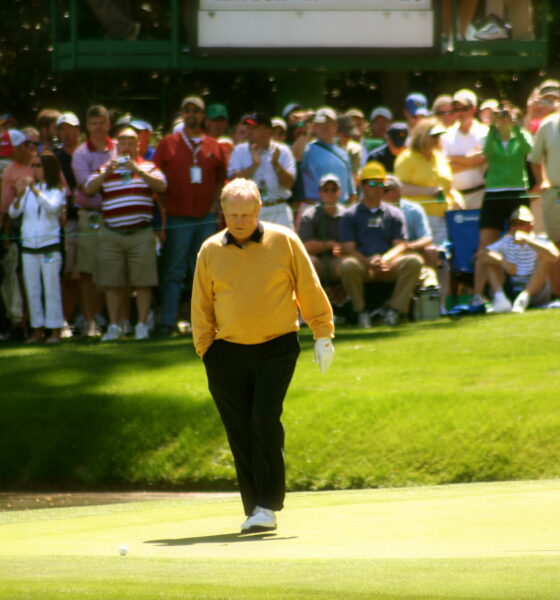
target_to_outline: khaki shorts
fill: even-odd
[[[543,214],[546,232],[551,241],[556,242],[560,242],[560,188],[557,187],[553,188],[545,189],[543,196]]]
[[[99,228],[95,229],[91,227],[91,218],[96,216],[100,219],[99,213],[93,213],[84,209],[80,208],[78,222],[78,233],[76,265],[79,272],[93,275],[95,281],[96,280],[97,270],[97,258],[98,248],[97,250]]]
[[[151,228],[142,229],[131,233],[120,233],[102,226],[99,237],[99,253],[98,260],[99,272],[96,282],[103,287],[123,287],[129,283],[134,287],[155,287],[158,283],[154,234]]]

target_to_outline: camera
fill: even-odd
[[[117,163],[119,167],[121,167],[127,164],[130,159],[130,157],[128,156],[119,156],[117,159]]]

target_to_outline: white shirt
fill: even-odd
[[[484,144],[484,140],[488,133],[488,127],[474,119],[467,134],[461,131],[459,127],[459,123],[456,123],[448,129],[446,133],[442,135],[442,147],[444,155],[448,157],[455,156],[466,156],[482,150]],[[460,191],[477,187],[484,184],[484,179],[485,165],[480,166],[468,169],[453,174],[452,184],[454,188]]]
[[[291,189],[281,186],[278,179],[271,162],[274,152],[278,147],[280,152],[278,161],[281,167],[294,177],[296,173],[295,160],[291,151],[287,145],[273,141],[271,141],[268,149],[261,152],[261,163],[252,176],[251,179],[255,181],[261,192],[263,202],[281,199],[288,200],[291,196]],[[230,158],[228,172],[228,177],[232,176],[234,172],[251,167],[253,161],[249,142],[245,142],[236,146],[233,151]],[[266,191],[263,195],[263,187]]]
[[[59,215],[66,201],[65,190],[57,188],[46,189],[46,184],[37,182],[36,187],[41,193],[37,197],[28,187],[24,193],[17,210],[15,206],[16,202],[12,203],[9,209],[9,215],[13,220],[23,214],[21,233],[23,247],[35,249],[60,243],[60,230]]]

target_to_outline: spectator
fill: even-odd
[[[364,140],[364,156],[367,157],[369,153],[383,144],[385,140],[385,135],[393,120],[393,113],[388,107],[382,106],[378,106],[373,109],[370,114],[370,137],[366,137]]]
[[[341,191],[340,179],[334,174],[325,174],[320,181],[320,202],[309,207],[303,212],[299,225],[298,233],[309,255],[313,265],[330,298],[333,286],[332,284],[340,281],[341,246],[340,239],[340,222],[345,209],[339,203]]]
[[[343,258],[340,269],[342,283],[352,302],[353,308],[358,314],[359,327],[366,328],[371,326],[370,314],[366,310],[363,283],[375,281],[395,282],[395,287],[387,305],[382,310],[382,319],[385,324],[396,325],[401,317],[408,312],[411,297],[418,280],[423,261],[417,254],[403,254],[406,250],[406,230],[405,219],[401,210],[383,201],[385,190],[385,169],[380,163],[368,163],[361,173],[362,201],[350,207],[344,214],[341,221],[341,237]]]
[[[78,145],[80,133],[80,122],[77,116],[71,112],[63,112],[57,120],[57,136],[60,141],[60,148],[56,149],[54,153],[59,162],[67,188],[64,224],[64,264],[62,284],[63,309],[64,313],[64,325],[61,331],[61,337],[72,337],[72,332],[69,325],[76,310],[79,290],[79,272],[77,264],[78,228],[78,208],[75,203],[74,196],[77,185],[72,166],[72,156]]]
[[[63,316],[59,275],[62,263],[59,216],[65,201],[65,193],[62,183],[60,167],[56,158],[51,154],[43,154],[33,159],[33,177],[26,177],[18,182],[17,197],[9,209],[9,215],[13,220],[22,215],[22,227],[21,231],[23,275],[30,316],[30,321],[33,332],[28,342],[39,342],[43,340],[45,327],[51,330],[51,337],[47,338],[47,343],[56,343],[60,341],[60,330],[63,325]]]
[[[287,124],[285,120],[281,117],[274,117],[271,119],[272,127],[272,139],[277,142],[282,143],[286,143],[287,133]]]
[[[363,167],[366,161],[367,153],[365,142],[368,125],[363,111],[356,107],[348,109],[345,113],[345,116],[350,118],[352,122],[352,139],[360,145],[360,169]]]
[[[147,320],[152,298],[151,288],[158,284],[155,248],[151,224],[153,213],[153,194],[163,194],[166,189],[166,178],[153,163],[142,159],[138,154],[138,133],[131,127],[119,132],[117,147],[118,157],[103,166],[85,182],[85,192],[92,195],[101,191],[103,198],[102,210],[103,222],[99,239],[99,284],[105,288],[110,324],[101,341],[111,341],[122,337],[123,331],[118,323],[120,311],[128,284],[135,286],[138,320],[135,329],[135,339],[145,339],[149,337]]]
[[[409,131],[412,131],[419,122],[429,114],[428,105],[426,96],[424,94],[415,92],[410,94],[406,97],[403,112],[407,122]]]
[[[313,120],[316,139],[308,143],[302,158],[302,170],[306,201],[313,204],[319,200],[320,179],[324,174],[333,173],[337,175],[341,183],[341,202],[350,203],[354,201],[356,193],[352,177],[352,170],[349,158],[344,150],[335,145],[335,137],[337,133],[336,114],[332,108],[324,107],[317,110]]]
[[[487,99],[481,103],[479,108],[478,115],[480,122],[488,126],[492,124],[494,112],[498,109],[500,103],[495,99]]]
[[[406,123],[401,122],[392,123],[385,134],[385,143],[372,151],[367,158],[367,162],[380,162],[385,168],[387,172],[392,173],[394,170],[394,166],[396,158],[405,148],[409,133]]]
[[[483,152],[487,162],[486,181],[486,187],[480,215],[480,242],[479,249],[483,249],[500,237],[511,215],[521,204],[526,202],[526,194],[528,186],[528,178],[526,170],[526,159],[532,148],[532,140],[530,134],[521,129],[515,120],[511,110],[500,104],[493,113],[492,120],[487,137],[484,143]]]
[[[556,80],[546,80],[541,85],[534,89],[527,101],[527,110],[524,123],[526,128],[534,135],[535,135],[543,119],[558,110],[560,99],[560,83]]]
[[[226,174],[225,160],[221,146],[215,139],[204,134],[202,128],[205,116],[205,103],[199,96],[188,96],[180,103],[185,127],[182,131],[163,137],[157,148],[153,161],[165,174],[168,186],[163,200],[167,216],[166,240],[163,251],[163,279],[161,289],[161,307],[158,334],[162,336],[171,336],[176,327],[183,280],[187,275],[187,288],[189,300],[197,254],[203,241],[216,231],[216,216],[219,206],[219,196]]]
[[[456,92],[453,97],[453,106],[457,116],[457,123],[448,129],[442,139],[444,153],[448,158],[453,174],[453,187],[462,194],[466,209],[477,209],[481,207],[484,194],[484,181],[485,159],[482,153],[483,142],[488,133],[488,127],[479,122],[475,117],[477,110],[477,95],[470,90],[463,89]]]
[[[362,165],[362,147],[354,138],[354,130],[352,118],[346,115],[339,115],[337,119],[338,136],[337,137],[338,145],[345,150],[349,158],[352,171],[353,179],[355,187],[359,182],[359,178]]]
[[[291,196],[291,188],[294,183],[296,171],[294,158],[288,146],[279,143],[272,140],[272,123],[269,117],[261,113],[256,113],[245,118],[244,123],[250,127],[249,142],[237,145],[231,156],[228,172],[229,179],[242,178],[254,180],[258,187],[262,202],[262,207],[260,215],[262,220],[283,225],[293,230],[294,226],[292,212],[287,202]]]
[[[229,124],[229,113],[226,105],[219,103],[215,103],[208,106],[206,113],[206,118],[204,124],[205,132],[211,137],[215,138],[221,146],[226,163],[229,164],[229,160],[234,147],[234,140],[225,134]]]
[[[155,148],[150,144],[153,133],[153,127],[149,122],[139,119],[133,118],[130,122],[130,126],[134,128],[138,136],[138,155],[144,159],[149,161],[152,160],[155,153]]]
[[[40,111],[37,116],[36,123],[39,133],[39,146],[38,151],[42,152],[46,150],[52,150],[58,146],[57,133],[57,121],[61,114],[57,109],[47,108]]]
[[[456,112],[453,107],[451,95],[444,94],[436,97],[432,105],[432,114],[437,117],[442,125],[446,128],[451,127],[456,121]]]
[[[100,213],[103,198],[99,193],[92,196],[85,193],[84,185],[88,178],[102,165],[116,156],[116,148],[114,142],[109,136],[111,124],[108,110],[103,105],[94,105],[89,108],[86,115],[86,128],[88,135],[86,142],[77,147],[72,156],[72,169],[74,173],[77,187],[75,194],[75,202],[79,206],[78,217],[77,267],[79,272],[80,304],[84,321],[81,335],[92,337],[100,336],[100,331],[97,322],[103,306],[103,297],[96,285],[97,270],[98,236],[101,218]]]
[[[544,235],[533,234],[534,219],[530,210],[526,206],[521,206],[511,214],[508,234],[492,244],[478,251],[476,256],[475,273],[477,287],[475,299],[476,304],[481,304],[483,291],[488,283],[494,296],[493,303],[494,312],[524,312],[530,305],[537,306],[545,304],[550,298],[550,288],[548,282],[549,264],[558,262],[559,253],[557,247]],[[503,289],[505,285],[511,296],[516,296],[513,305]]]

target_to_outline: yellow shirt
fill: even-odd
[[[421,153],[407,148],[399,154],[395,162],[395,174],[401,182],[422,187],[441,187],[444,191],[446,202],[439,202],[432,196],[415,196],[407,195],[406,197],[422,204],[428,216],[443,217],[447,209],[447,205],[451,200],[450,192],[452,179],[452,173],[447,159],[439,152],[434,152],[430,160]]]
[[[196,352],[202,357],[216,338],[240,344],[259,344],[299,329],[298,320],[298,306],[304,319],[312,329],[314,338],[333,337],[334,330],[332,309],[303,245],[297,235],[287,228],[272,223],[260,223],[263,231],[260,241],[250,241],[242,248],[232,243],[227,244],[226,232],[222,231],[207,239],[202,246],[197,259],[191,307],[192,332]]]

